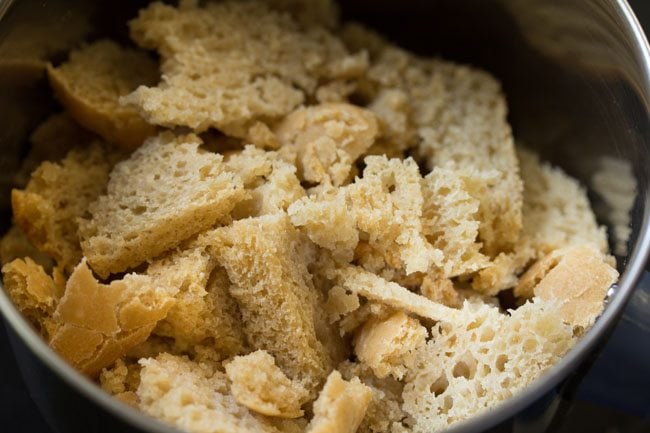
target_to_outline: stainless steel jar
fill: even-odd
[[[612,215],[629,215],[630,240],[615,239],[619,246],[617,260],[622,276],[601,318],[564,359],[533,384],[497,408],[450,429],[455,432],[504,431],[542,432],[552,427],[563,392],[607,338],[642,272],[650,245],[650,202],[647,198],[650,168],[650,52],[642,30],[625,0],[405,0],[397,1],[345,0],[342,7],[343,15],[373,25],[402,45],[424,54],[435,54],[488,69],[501,79],[510,104],[510,118],[516,137],[590,186],[604,156],[627,163],[637,184],[632,209],[612,209],[612,204],[594,194],[603,224],[613,224]],[[27,134],[54,106],[43,79],[42,59],[60,59],[67,49],[85,39],[109,35],[126,41],[126,18],[133,16],[140,5],[138,1],[92,2],[56,0],[23,0],[19,2],[0,0],[0,205],[3,226],[8,227],[10,180],[24,151]],[[0,311],[9,328],[13,348],[31,393],[49,423],[59,432],[171,432],[175,431],[114,400],[56,356],[15,310],[5,293],[0,290]]]

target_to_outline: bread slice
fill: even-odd
[[[384,319],[372,318],[364,324],[360,331],[356,334],[354,342],[355,352],[360,362],[364,363],[370,367],[377,378],[382,379],[391,375],[400,381],[406,372],[403,360],[404,355],[424,345],[427,334],[427,330],[415,319],[408,316],[401,310]]]
[[[103,277],[132,268],[174,247],[184,240],[212,226],[220,219],[228,215],[238,202],[244,200],[247,196],[239,177],[228,171],[222,162],[222,157],[199,149],[200,139],[195,135],[177,136],[169,131],[148,140],[126,160],[117,165],[111,173],[106,194],[98,198],[88,209],[90,216],[80,221],[79,231],[83,252],[94,271]]]
[[[438,324],[431,329],[432,335],[428,343],[414,352],[403,394],[403,408],[406,413],[410,429],[415,433],[445,431],[449,426],[488,410],[520,391],[558,361],[576,343],[572,327],[562,321],[559,305],[537,300],[505,315],[496,308],[479,301],[466,301],[461,311],[461,319],[455,324]]]
[[[354,378],[348,382],[344,380],[339,372],[335,370],[329,376],[318,398],[314,403],[314,415],[307,429],[307,433],[355,433],[362,421],[372,398],[371,389],[360,382],[358,378]]]
[[[225,365],[226,374],[231,383],[230,391],[238,403],[260,414],[284,418],[299,418],[304,413],[300,406],[307,401],[308,391],[297,383],[293,382],[276,366],[274,358],[267,351],[259,350],[246,355],[236,357]]]
[[[331,361],[327,352],[317,335],[319,319],[323,302],[320,295],[312,285],[307,265],[313,254],[312,246],[290,223],[286,214],[280,213],[237,221],[230,226],[219,229],[205,236],[204,242],[213,245],[213,252],[221,265],[225,268],[232,283],[230,293],[236,301],[242,314],[244,331],[248,342],[253,348],[265,350],[273,356],[280,367],[289,378],[302,384],[313,395],[331,369]]]
[[[109,366],[132,348],[145,341],[159,320],[163,319],[173,304],[173,299],[169,288],[146,276],[133,274],[126,275],[123,279],[114,281],[106,285],[96,280],[84,258],[75,269],[66,284],[65,293],[59,302],[53,315],[56,327],[49,342],[50,346],[81,372],[94,377],[104,368]]]
[[[101,136],[106,140],[128,150],[136,149],[146,138],[155,134],[156,128],[143,120],[134,108],[120,105],[119,97],[128,94],[140,85],[153,85],[158,77],[157,64],[144,53],[124,48],[109,40],[100,40],[71,53],[68,61],[57,67],[48,64],[47,70],[50,83],[55,95],[75,120],[85,127]]]
[[[244,407],[238,405],[233,397],[227,393],[227,380],[224,374],[214,369],[208,364],[193,362],[186,358],[167,354],[161,354],[155,358],[143,359],[139,361],[142,367],[140,375],[140,383],[136,392],[139,402],[139,407],[144,413],[184,430],[199,433],[280,433],[274,427],[253,415]]]
[[[350,104],[342,103],[328,103],[299,109],[286,116],[275,129],[278,140],[284,150],[290,150],[296,154],[296,164],[300,180],[316,184],[324,183],[339,186],[343,184],[349,179],[353,163],[374,143],[378,133],[378,125],[375,115],[369,111]]]
[[[488,267],[479,271],[473,282],[473,288],[485,294],[494,294],[504,289],[514,287],[517,283],[517,278],[530,263],[557,249],[572,245],[591,244],[605,255],[608,251],[607,236],[604,227],[598,225],[584,188],[574,179],[565,174],[562,170],[547,163],[542,163],[537,155],[520,147],[518,152],[524,183],[523,230],[514,252],[499,254]]]
[[[77,219],[83,216],[91,203],[99,197],[106,187],[110,170],[119,156],[106,150],[102,144],[95,143],[88,147],[75,148],[67,154],[65,158],[58,163],[44,162],[33,172],[29,182],[24,190],[13,189],[12,194],[12,206],[16,225],[20,227],[28,238],[37,248],[55,259],[58,265],[69,272],[78,264],[82,256],[78,233]]]
[[[210,3],[203,7],[188,4],[178,8],[160,3],[152,3],[130,22],[131,37],[140,47],[158,50],[161,56],[162,81],[156,86],[142,86],[122,100],[127,104],[135,106],[149,122],[169,127],[184,125],[199,133],[212,127],[238,137],[246,137],[250,128],[258,122],[281,118],[304,102],[317,91],[318,86],[333,80],[357,76],[363,73],[367,64],[364,56],[351,56],[337,38],[322,28],[314,27],[303,29],[288,15],[273,11],[261,2],[230,2]]]
[[[158,323],[153,334],[173,338],[177,348],[191,348],[199,344],[206,344],[214,348],[223,358],[240,353],[244,346],[244,338],[241,328],[241,318],[236,304],[230,295],[228,290],[230,283],[224,270],[216,267],[216,263],[204,248],[197,247],[172,253],[152,263],[145,273],[158,281],[164,281],[167,286],[177,288],[174,297],[175,301],[164,320]]]

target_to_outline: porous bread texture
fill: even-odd
[[[221,266],[225,268],[231,281],[230,292],[240,308],[243,321],[243,329],[251,348],[266,350],[274,357],[279,366],[288,377],[304,386],[313,395],[331,369],[331,359],[318,334],[327,325],[322,307],[324,303],[319,293],[313,286],[307,265],[314,254],[313,245],[291,225],[286,214],[280,213],[236,221],[232,225],[218,229],[206,235],[204,242],[213,245],[213,252]]]
[[[286,418],[298,418],[304,414],[301,405],[307,401],[309,392],[300,385],[290,380],[275,363],[275,359],[267,351],[259,350],[243,356],[237,356],[225,365],[226,375],[230,382],[230,392],[238,403],[258,413],[265,415]]]
[[[164,319],[159,322],[154,332],[157,335],[173,338],[178,348],[190,348],[199,344],[208,344],[224,357],[240,353],[244,347],[244,338],[241,328],[241,318],[236,304],[228,290],[230,283],[224,269],[216,267],[216,263],[210,254],[204,248],[197,247],[173,252],[151,264],[145,273],[167,286],[177,288],[174,297],[174,304]]]
[[[403,394],[403,409],[408,415],[409,428],[415,433],[433,432],[445,430],[451,425],[493,407],[521,390],[557,362],[576,343],[572,327],[563,322],[559,305],[537,299],[534,303],[527,303],[508,315],[500,313],[498,308],[474,301],[466,301],[461,311],[461,320],[454,324],[440,323],[431,328],[432,337],[426,345],[413,352]]]
[[[138,400],[135,391],[137,390],[140,380],[140,364],[130,362],[128,363],[119,358],[112,367],[103,369],[99,377],[99,384],[103,390],[124,403],[136,408],[138,407]]]
[[[561,315],[564,322],[585,329],[592,325],[604,308],[604,300],[611,285],[617,281],[619,273],[607,263],[602,253],[590,245],[577,245],[553,251],[533,265],[521,278],[515,289],[515,296],[535,296],[546,301],[556,300],[561,306]]]
[[[22,161],[21,166],[14,178],[16,186],[23,188],[29,180],[31,173],[44,161],[59,162],[71,150],[75,147],[85,146],[96,140],[96,136],[78,125],[66,112],[62,112],[51,115],[38,125],[31,135],[29,140],[31,145],[27,154]]]
[[[49,342],[50,346],[81,372],[90,376],[95,376],[104,368],[109,366],[129,350],[146,340],[158,321],[164,318],[173,304],[173,298],[169,288],[146,276],[134,274],[129,274],[108,284],[103,284],[96,280],[86,262],[84,258],[67,280],[64,295],[60,300],[52,316],[56,325]]]
[[[0,240],[0,264],[4,265],[16,259],[24,259],[29,258],[49,272],[53,268],[54,264],[51,258],[37,249],[27,238],[24,233],[19,227],[12,225],[11,227]]]
[[[275,428],[252,415],[248,409],[237,404],[234,397],[228,394],[228,385],[226,376],[208,364],[193,362],[186,358],[163,353],[155,358],[141,359],[140,383],[136,392],[139,402],[139,408],[147,414],[177,427],[182,430],[198,433],[278,433]]]
[[[375,115],[368,110],[346,103],[327,103],[314,106],[300,108],[286,116],[274,130],[283,149],[296,153],[296,164],[300,179],[314,184],[343,185],[350,177],[352,165],[374,142],[378,134],[378,126]]]
[[[474,176],[471,169],[455,169],[448,163],[444,166],[434,168],[424,179],[424,206],[422,214],[422,224],[424,234],[433,247],[441,251],[444,258],[438,267],[439,272],[443,278],[448,278],[477,271],[489,265],[489,258],[481,253],[482,244],[478,242],[478,238],[481,221],[479,213],[480,201],[473,192],[480,188],[473,184]]]
[[[350,380],[356,377],[372,391],[372,399],[369,404],[364,417],[357,430],[358,433],[382,433],[391,432],[396,433],[405,431],[402,421],[406,416],[401,407],[402,403],[401,396],[403,389],[402,383],[390,377],[382,379],[378,379],[367,365],[356,362],[345,361],[337,367],[344,379]]]
[[[51,329],[51,317],[64,291],[65,279],[59,270],[55,268],[51,276],[38,264],[28,257],[22,259],[16,259],[4,265],[2,269],[4,289],[16,307],[27,319],[34,326],[46,337]]]
[[[456,323],[462,316],[458,310],[436,303],[397,284],[386,280],[357,266],[347,266],[336,271],[339,285],[349,291],[370,300],[382,303],[392,308],[409,312],[421,317],[437,321]]]
[[[432,274],[424,276],[421,284],[419,290],[422,295],[432,301],[445,305],[449,307],[458,308],[462,306],[463,297],[461,295],[455,288],[453,282],[449,279]]]
[[[370,101],[369,106],[382,120],[388,148],[405,149],[413,145],[429,169],[449,163],[456,169],[471,170],[475,183],[484,183],[488,188],[479,198],[480,237],[485,253],[490,256],[512,249],[518,237],[522,222],[522,187],[511,129],[507,121],[507,105],[498,82],[485,71],[437,59],[424,59],[390,44],[377,34],[359,25],[345,27],[342,36],[351,49],[368,48],[371,56],[370,67],[359,85],[359,91]]]
[[[489,266],[481,270],[473,280],[472,286],[476,290],[489,295],[495,294],[502,290],[516,286],[518,277],[530,262],[541,258],[554,250],[568,246],[583,244],[592,244],[605,255],[608,251],[606,229],[597,223],[585,191],[578,181],[568,176],[561,169],[540,161],[538,156],[532,152],[523,148],[518,148],[517,153],[520,163],[524,186],[523,227],[521,236],[513,253],[503,253],[496,257]]]
[[[300,199],[290,205],[287,211],[293,225],[299,228],[316,244],[332,252],[333,259],[343,262],[350,262],[353,257],[355,248],[359,240],[359,233],[353,213],[348,202],[348,194],[344,188],[327,190],[320,194]]]
[[[246,137],[250,127],[259,121],[277,119],[289,113],[317,91],[319,85],[334,81],[357,77],[365,71],[367,60],[363,55],[350,55],[339,40],[323,28],[313,27],[302,29],[289,15],[273,11],[261,2],[232,2],[210,3],[203,7],[192,5],[177,8],[155,2],[139,12],[139,16],[130,22],[131,37],[140,47],[158,50],[161,57],[162,80],[157,87],[142,86],[121,101],[136,107],[149,122],[169,127],[186,126],[200,132],[212,127],[238,137]]]
[[[390,375],[399,380],[407,372],[403,362],[404,355],[424,345],[427,336],[427,332],[417,319],[412,318],[399,310],[386,319],[372,318],[366,322],[356,335],[354,341],[355,353],[360,362],[364,363],[370,367],[377,378],[382,379]]]
[[[119,98],[133,91],[140,85],[153,85],[158,77],[158,65],[144,53],[130,49],[123,48],[109,40],[101,40],[71,52],[68,61],[56,67],[49,64],[47,68],[48,76],[54,94],[75,120],[85,127],[107,140],[129,151],[139,147],[146,138],[155,134],[156,128],[145,121],[133,107],[120,105]]]
[[[78,233],[78,219],[84,215],[93,201],[97,199],[106,187],[110,171],[118,156],[108,151],[99,143],[94,143],[90,146],[72,149],[59,163],[45,161],[33,172],[25,190],[12,190],[12,206],[15,223],[21,228],[29,240],[40,250],[54,259],[59,266],[70,272],[81,261],[82,253]]]
[[[228,215],[237,203],[248,197],[238,176],[229,171],[222,162],[222,156],[199,150],[200,140],[196,135],[177,136],[170,132],[166,132],[149,139],[126,160],[116,165],[110,175],[106,193],[90,205],[88,209],[90,216],[80,220],[79,233],[83,252],[95,272],[102,277],[132,268],[176,246],[184,240],[211,227],[220,219]]]
[[[286,211],[290,204],[306,195],[305,191],[296,175],[296,167],[283,160],[278,152],[262,150],[248,144],[243,150],[226,157],[225,164],[228,169],[240,176],[245,187],[250,192],[250,197],[238,204],[232,212],[233,218],[237,219],[260,216],[277,212]]]
[[[355,433],[362,421],[372,398],[372,391],[355,377],[348,381],[343,380],[341,373],[335,370],[330,373],[324,386],[313,406],[314,416],[306,430],[307,433]]]

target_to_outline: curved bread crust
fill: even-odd
[[[48,77],[52,88],[58,99],[76,121],[85,127],[101,136],[106,140],[128,150],[136,149],[146,138],[155,134],[156,128],[145,121],[133,107],[123,106],[119,103],[119,98],[131,92],[139,85],[149,85],[155,83],[158,76],[157,64],[144,53],[123,48],[111,41],[102,40],[72,52],[67,62],[55,68],[50,63],[47,67]]]

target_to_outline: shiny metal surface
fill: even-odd
[[[580,179],[589,188],[595,170],[604,155],[629,162],[637,184],[637,193],[631,213],[632,231],[627,253],[616,256],[623,275],[602,317],[562,361],[523,392],[493,410],[452,428],[451,432],[479,432],[507,422],[510,430],[545,431],[553,414],[545,405],[539,422],[527,424],[520,417],[511,422],[511,418],[536,402],[573,373],[611,329],[643,270],[650,245],[648,188],[650,167],[650,56],[646,39],[625,0],[405,0],[399,1],[345,0],[342,7],[344,16],[373,24],[400,44],[422,53],[440,55],[488,69],[501,79],[511,107],[510,118],[517,138]],[[16,169],[29,132],[54,106],[43,83],[39,62],[45,58],[60,59],[65,50],[83,40],[108,34],[125,40],[125,19],[135,13],[137,2],[123,1],[97,4],[93,2],[30,0],[18,1],[3,18],[11,2],[0,0],[0,207],[5,227],[9,223],[8,201],[12,170]],[[42,362],[57,377],[91,403],[99,415],[104,411],[134,427],[133,431],[162,432],[175,431],[110,398],[55,355],[29,327],[0,290],[0,311],[17,336],[14,343],[21,350],[27,377]],[[65,428],[66,418],[80,418],[72,407],[64,415],[56,412],[67,409],[45,400],[39,403],[51,422]],[[66,427],[66,431],[102,431],[90,421]],[[609,223],[606,207],[601,222]]]

